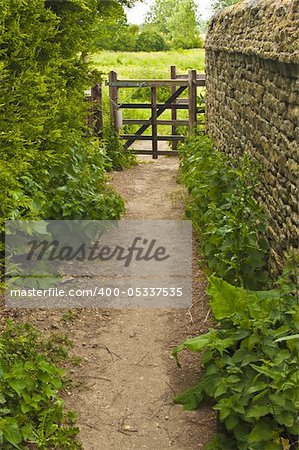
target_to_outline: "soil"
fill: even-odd
[[[73,343],[71,355],[76,357],[78,365],[71,368],[72,386],[65,394],[66,406],[78,412],[79,437],[85,450],[126,450],[133,449],[162,450],[170,448],[181,450],[203,449],[215,430],[215,414],[208,405],[195,411],[187,412],[173,402],[174,396],[197,383],[200,376],[200,363],[198,355],[185,353],[181,357],[182,368],[178,367],[170,355],[171,349],[187,337],[206,332],[211,325],[209,308],[204,293],[205,280],[198,266],[197,245],[194,241],[193,270],[193,306],[188,310],[142,310],[117,310],[85,309],[67,313],[63,311],[4,311],[3,318],[7,315],[32,322],[46,333],[67,333]],[[147,157],[142,157],[139,165],[122,172],[114,173],[111,177],[111,183],[126,201],[126,219],[178,219],[183,218],[185,192],[182,186],[177,184],[178,170],[178,159],[174,157],[161,157],[154,161]]]

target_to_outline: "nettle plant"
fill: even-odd
[[[212,450],[284,450],[297,448],[299,424],[298,417],[299,398],[298,381],[298,315],[299,311],[295,285],[286,282],[286,278],[281,279],[279,288],[268,291],[251,291],[236,287],[216,277],[210,277],[208,288],[211,308],[218,325],[216,329],[212,329],[207,333],[187,340],[173,350],[173,354],[178,362],[178,355],[184,348],[196,352],[203,352],[201,360],[203,374],[197,386],[176,397],[176,402],[182,404],[187,409],[197,408],[206,398],[213,399],[214,409],[218,411],[221,427],[225,433],[218,433],[208,448]]]
[[[201,361],[203,373],[197,386],[176,397],[176,401],[188,409],[195,409],[206,399],[212,400],[220,421],[220,430],[208,448],[212,450],[286,450],[295,449],[298,443],[299,424],[297,414],[299,405],[298,390],[298,296],[296,290],[296,262],[292,257],[288,260],[284,273],[273,290],[268,290],[267,257],[268,246],[265,237],[267,219],[253,197],[257,181],[256,167],[247,154],[232,166],[232,160],[214,147],[208,136],[192,138],[181,150],[182,180],[188,188],[190,196],[187,212],[199,232],[203,252],[206,257],[209,270],[213,275],[209,277],[208,290],[211,308],[218,325],[205,334],[187,340],[172,351],[179,365],[178,354],[185,349],[202,353]]]
[[[258,182],[257,167],[247,153],[238,161],[237,166],[233,166],[230,158],[215,148],[214,144],[208,136],[198,136],[189,140],[187,144],[181,147],[181,162],[182,182],[187,186],[189,193],[189,203],[186,210],[187,217],[191,219],[200,236],[201,249],[207,260],[208,267],[212,273],[235,285],[251,289],[258,289],[266,286],[267,279],[267,257],[268,245],[265,235],[267,224],[266,216],[254,198],[254,191]]]
[[[64,370],[59,367],[56,362],[66,360],[68,342],[55,339],[54,337],[49,341],[42,339],[38,331],[33,327],[27,324],[15,324],[9,320],[5,329],[0,336],[0,448],[4,450],[33,448],[42,449],[65,449],[76,450],[82,447],[76,439],[79,429],[74,426],[76,415],[72,412],[67,412],[64,408],[64,403],[59,393],[65,385],[66,381]]]

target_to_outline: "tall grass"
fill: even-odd
[[[164,52],[118,52],[104,51],[97,53],[92,56],[92,63],[97,69],[102,71],[107,74],[112,70],[118,73],[120,78],[166,78],[170,77],[170,66],[175,65],[179,73],[184,73],[190,69],[195,69],[200,72],[204,72],[204,62],[205,54],[203,49],[193,49],[191,50],[175,50]]]

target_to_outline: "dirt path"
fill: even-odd
[[[199,363],[195,355],[185,354],[182,358],[182,370],[170,356],[170,349],[188,336],[207,331],[209,324],[207,319],[209,311],[203,292],[204,281],[197,268],[196,244],[194,246],[194,281],[193,290],[194,304],[191,310],[112,310],[89,309],[72,312],[42,310],[31,312],[15,311],[16,320],[30,320],[46,333],[66,333],[74,343],[72,354],[77,358],[78,366],[71,368],[75,388],[66,393],[67,406],[79,412],[78,425],[81,429],[80,437],[84,450],[127,450],[132,449],[163,450],[169,448],[180,450],[201,449],[210,439],[215,427],[214,415],[209,407],[186,413],[180,406],[173,403],[174,395],[195,384],[199,377]],[[177,219],[183,217],[182,196],[185,190],[177,183],[178,159],[161,157],[156,161],[144,157],[141,164],[126,171],[113,174],[111,181],[117,190],[126,200],[127,209],[126,219]]]
[[[194,324],[190,323],[192,317],[186,311],[170,310],[128,310],[107,313],[106,317],[93,318],[92,324],[88,317],[82,317],[73,324],[70,337],[76,341],[74,354],[84,356],[84,365],[77,372],[80,379],[85,385],[79,393],[71,392],[69,404],[80,411],[79,425],[82,430],[80,436],[85,450],[125,450],[133,448],[139,449],[160,450],[170,448],[184,450],[203,448],[204,444],[210,439],[214,424],[212,412],[208,408],[193,412],[186,412],[172,402],[174,395],[198,380],[198,361],[193,357],[185,357],[182,369],[178,369],[173,359],[170,358],[170,348],[187,336],[207,329],[207,322],[203,323],[208,311],[204,299],[191,314],[199,320]],[[143,163],[126,171],[114,174],[112,180],[114,186],[127,201],[126,219],[174,219],[182,217],[183,208],[179,201],[182,188],[176,183],[178,167],[177,158],[160,158],[157,162],[144,158]],[[202,287],[199,281],[195,281],[194,292],[197,299],[202,295]]]

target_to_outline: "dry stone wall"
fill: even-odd
[[[299,0],[245,0],[239,4],[225,9],[215,16],[211,22],[206,41],[207,129],[218,147],[237,158],[246,151],[253,155],[261,164],[261,185],[257,190],[257,197],[264,207],[270,217],[269,235],[272,251],[272,265],[277,271],[281,268],[286,251],[297,247],[299,233],[298,198],[297,194],[299,169],[299,107],[298,103],[299,91]]]

